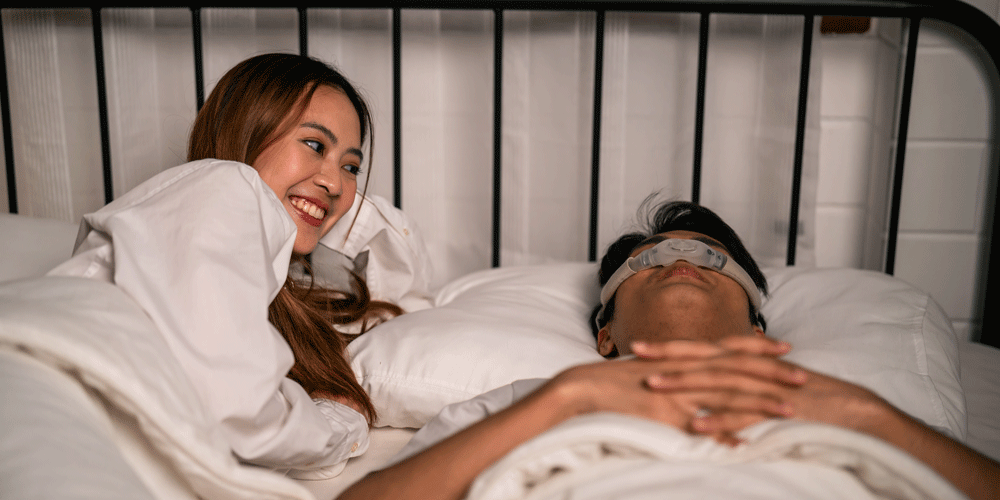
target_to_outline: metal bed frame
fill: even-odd
[[[907,40],[897,113],[897,140],[884,267],[886,274],[894,273],[902,185],[917,41],[921,20],[939,20],[959,27],[981,44],[981,56],[991,88],[1000,88],[1000,26],[986,14],[958,0],[897,1],[893,0],[814,0],[804,3],[782,0],[763,2],[747,0],[660,1],[544,0],[501,1],[474,0],[370,1],[299,2],[299,53],[308,54],[308,8],[355,8],[391,10],[393,41],[393,202],[402,208],[401,107],[401,11],[415,9],[440,9],[485,10],[494,12],[494,98],[493,151],[492,266],[500,266],[502,78],[503,16],[509,10],[594,12],[596,21],[590,196],[589,259],[596,261],[599,193],[604,23],[606,12],[683,12],[700,14],[699,55],[691,201],[699,202],[700,196],[709,25],[712,14],[770,14],[795,15],[804,17],[790,217],[791,222],[798,219],[811,51],[816,16],[852,16],[901,18],[907,20]],[[88,8],[92,12],[105,197],[107,203],[113,199],[111,159],[101,17],[102,9],[120,7],[112,3],[101,7],[64,5],[58,7]],[[987,199],[982,236],[985,274],[995,276],[998,258],[992,249],[991,238],[995,231],[997,181],[1000,170],[1000,119],[996,102],[992,102]],[[0,116],[2,120],[10,213],[17,213],[17,195],[5,55],[0,49]],[[195,67],[197,108],[201,108],[205,97],[202,52],[201,9],[212,7],[268,7],[223,3],[188,6],[191,13]],[[1000,332],[987,304],[997,303],[997,285],[987,281],[975,309],[982,312],[982,342],[1000,348]],[[795,265],[798,224],[788,224],[786,265]],[[39,8],[45,5],[16,2],[6,8]],[[179,5],[153,3],[141,8],[175,7]],[[0,46],[3,42],[3,30],[0,24]]]

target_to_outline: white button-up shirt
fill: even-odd
[[[327,400],[312,400],[299,384],[286,377],[295,359],[281,334],[268,322],[268,307],[286,279],[296,233],[295,224],[275,194],[250,166],[231,161],[199,160],[164,171],[98,211],[84,216],[73,257],[49,273],[53,275],[88,277],[114,283],[132,297],[150,316],[196,389],[202,402],[221,426],[235,455],[247,462],[279,469],[293,469],[292,475],[319,477],[338,474],[347,458],[361,454],[368,448],[368,426],[363,416],[347,406]],[[421,295],[426,292],[406,290],[395,293]]]

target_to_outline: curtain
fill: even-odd
[[[588,259],[596,20],[594,13],[507,11],[503,17],[501,265]],[[404,11],[402,19],[402,207],[421,227],[435,263],[438,284],[492,264],[494,14],[490,11]],[[762,265],[784,265],[794,144],[797,96],[803,19],[797,16],[712,15],[700,201],[732,224]],[[691,199],[699,24],[698,14],[608,13],[605,22],[598,229],[598,257],[615,237],[632,226],[640,202],[654,191],[662,198]],[[90,10],[17,10],[3,11],[12,113],[20,213],[74,221],[104,204]],[[196,111],[191,13],[186,9],[105,9],[101,15],[109,99],[113,194],[120,195],[154,174],[185,161],[187,134]],[[391,11],[356,9],[308,9],[309,53],[340,68],[369,97],[375,120],[374,153],[366,175],[369,193],[393,199],[392,56]],[[298,52],[298,12],[294,9],[202,9],[205,94],[228,68],[248,56],[269,51]],[[813,59],[796,263],[811,265],[814,223],[812,200],[816,178],[820,56]]]
[[[3,10],[4,38],[11,120],[14,155],[17,166],[15,179],[18,191],[19,213],[32,216],[78,221],[80,216],[103,205],[99,124],[97,117],[96,82],[89,12],[84,10]]]

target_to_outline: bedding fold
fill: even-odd
[[[693,437],[682,431],[647,420],[615,414],[601,413],[574,418],[517,448],[479,476],[470,489],[467,499],[484,500],[521,499],[590,499],[611,498],[628,499],[661,498],[667,492],[671,499],[720,498],[743,499],[775,498],[854,499],[960,499],[966,497],[930,468],[902,451],[875,438],[829,425],[792,420],[771,420],[746,429],[740,436],[746,442],[736,447],[728,447],[706,437]]]
[[[231,454],[225,440],[200,403],[194,389],[151,321],[128,296],[114,285],[84,278],[46,277],[0,284],[0,348],[16,350],[70,375],[87,388],[98,393],[113,407],[135,418],[143,436],[184,479],[196,496],[204,498],[310,499],[313,495],[293,481],[267,469],[243,465]],[[148,463],[142,467],[163,467],[162,463]],[[83,467],[101,467],[97,464],[79,464]]]

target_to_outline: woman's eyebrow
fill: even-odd
[[[336,145],[338,141],[337,137],[324,125],[314,122],[303,122],[300,126],[314,129],[324,134],[332,144]],[[359,157],[360,162],[364,160],[364,153],[359,149],[355,148],[351,148],[346,151]]]

